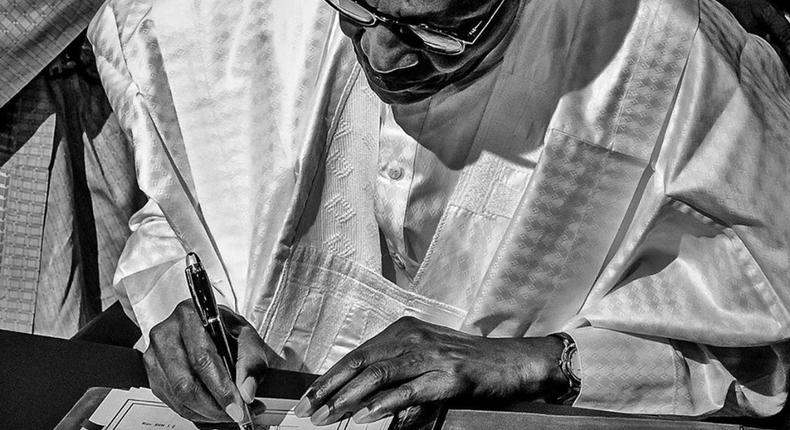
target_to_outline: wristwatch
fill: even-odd
[[[569,405],[575,401],[579,394],[581,387],[581,368],[576,343],[568,334],[561,332],[554,335],[561,339],[563,343],[563,349],[558,361],[558,365],[562,373],[568,381],[568,390],[563,394],[556,398],[557,403]]]

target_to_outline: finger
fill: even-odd
[[[170,388],[170,393],[173,397],[173,402],[182,405],[211,421],[227,420],[223,409],[214,399],[199,376],[194,372],[192,363],[183,344],[177,347],[155,349],[157,360],[162,369]]]
[[[251,326],[246,319],[225,305],[218,305],[223,322],[226,329],[234,338],[238,338],[242,329],[246,327]]]
[[[353,420],[359,424],[367,424],[393,415],[400,411],[412,406],[434,402],[452,397],[456,394],[456,389],[450,378],[440,372],[430,372],[413,380],[381,393],[375,396],[366,407],[361,409],[354,415]]]
[[[238,359],[236,365],[236,383],[243,399],[248,404],[254,401],[258,384],[262,381],[265,371],[269,366],[268,353],[270,349],[253,327],[248,325],[240,330],[238,337]]]
[[[172,409],[181,415],[180,411],[176,407],[174,400],[177,398],[172,393],[169,386],[166,375],[160,365],[153,350],[149,347],[147,351],[143,355],[143,359],[150,385],[150,389],[154,395]]]
[[[147,374],[150,382],[152,393],[174,411],[183,417],[191,421],[205,421],[207,417],[193,410],[185,405],[180,401],[179,397],[174,394],[166,375],[155,354],[150,347],[143,356]]]
[[[229,340],[237,354],[237,360],[235,376],[235,383],[238,388],[242,398],[246,403],[251,404],[254,400],[257,389],[267,368],[280,357],[266,344],[252,325],[244,318],[226,306],[219,305],[226,330],[230,333]]]
[[[332,395],[367,367],[379,361],[393,358],[403,354],[403,346],[396,342],[380,343],[370,343],[374,338],[345,356],[315,381],[307,391],[297,406],[294,411],[297,416],[302,417],[310,416],[323,406]]]
[[[182,325],[182,339],[189,365],[195,376],[202,384],[216,403],[211,411],[216,412],[218,408],[226,413],[218,415],[222,419],[226,419],[225,414],[237,422],[243,419],[243,412],[244,402],[224,363],[219,355],[215,346],[197,319],[197,314],[194,318],[190,317],[190,321]]]
[[[341,388],[320,408],[312,415],[316,422],[322,422],[329,423],[337,421],[341,417],[349,413],[355,413],[363,406],[363,402],[376,393],[396,383],[411,380],[435,368],[434,363],[425,359],[415,352],[392,359],[379,361],[367,367],[354,378]]]

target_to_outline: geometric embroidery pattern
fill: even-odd
[[[6,107],[10,112],[4,112],[0,126],[0,145],[5,153],[16,151],[0,169],[0,241],[3,245],[0,254],[0,329],[32,333],[39,270],[49,175],[49,166],[52,156],[55,126],[55,115],[49,109],[46,81],[37,79],[30,90],[38,93],[38,97],[24,97]],[[26,100],[37,100],[28,104]]]
[[[87,27],[90,20],[104,1],[98,0],[0,0],[0,76],[0,107],[7,102],[40,72]]]

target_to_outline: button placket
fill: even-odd
[[[404,223],[414,172],[412,171],[416,154],[417,143],[405,133],[395,121],[391,111],[387,110],[380,130],[377,188],[376,216],[380,227],[387,239],[392,261],[400,277],[407,276],[411,261],[405,256],[406,248],[404,233]]]

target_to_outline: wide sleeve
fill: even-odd
[[[575,403],[576,407],[627,413],[697,417],[718,416],[745,416],[768,417],[781,411],[787,399],[787,374],[790,350],[787,345],[777,344],[746,348],[724,348],[673,339],[645,336],[594,327],[584,327],[569,331],[578,346],[582,375],[581,391]]]
[[[135,77],[142,73],[144,79],[153,79],[162,63],[155,58],[155,45],[136,36],[138,29],[144,27],[148,6],[143,2],[132,0],[121,0],[107,2],[98,13],[89,27],[89,39],[93,45],[99,73],[110,103],[117,115],[122,128],[133,146],[137,178],[141,189],[149,198],[148,203],[130,219],[131,235],[120,258],[114,278],[114,287],[127,315],[139,325],[143,334],[137,348],[146,350],[150,329],[168,317],[179,302],[190,297],[183,269],[186,245],[163,213],[160,199],[167,197],[176,200],[180,195],[158,192],[169,184],[183,182],[165,162],[158,162],[179,155],[164,152],[163,134],[173,134],[154,122],[154,118],[167,117],[168,107],[166,85],[161,88],[141,84]],[[152,104],[144,98],[141,86],[149,92],[149,96],[159,101],[157,113],[151,111]],[[142,62],[133,55],[153,57]],[[177,130],[177,121],[173,120],[170,129]],[[191,210],[188,204],[184,204],[183,211]]]
[[[779,412],[787,401],[790,360],[790,222],[790,79],[769,44],[755,37],[732,35],[713,13],[722,13],[703,1],[703,19],[667,127],[653,177],[646,187],[632,223],[610,266],[623,266],[614,282],[598,282],[580,312],[582,323],[568,332],[577,341],[582,370],[582,389],[575,406],[633,413],[697,416],[724,415],[770,416]]]
[[[151,200],[130,219],[130,227],[133,232],[127,242],[118,264],[114,280],[114,289],[127,315],[134,320],[141,330],[143,336],[136,346],[143,351],[147,348],[150,330],[170,315],[178,303],[190,297],[184,271],[184,248],[155,202]]]

